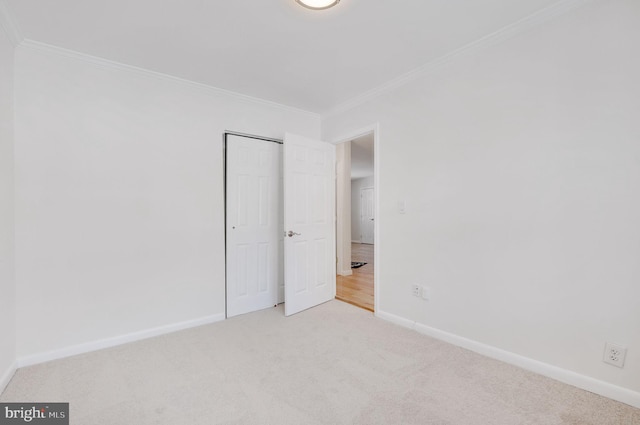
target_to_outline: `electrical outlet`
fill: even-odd
[[[421,291],[421,296],[425,301],[429,301],[430,299],[430,288],[427,286],[422,286]]]
[[[419,297],[421,296],[420,291],[421,293],[421,289],[419,285],[415,284],[413,285],[412,286],[412,293],[415,297]]]
[[[605,348],[603,360],[604,362],[618,367],[623,368],[625,360],[626,354],[627,349],[618,344],[612,343],[606,343]]]

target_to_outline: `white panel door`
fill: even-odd
[[[287,133],[284,142],[284,217],[286,234],[284,243],[285,273],[285,315],[288,316],[335,298],[336,290],[335,201],[335,146],[322,142]]]
[[[278,303],[278,292],[283,284],[283,245],[282,144],[233,135],[228,135],[226,148],[227,204],[226,216],[227,290],[227,317],[230,317],[274,306]]]
[[[365,244],[374,244],[374,239],[374,188],[361,188],[361,242]]]

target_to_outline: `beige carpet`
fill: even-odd
[[[1,401],[23,401],[70,402],[72,425],[138,425],[157,424],[186,425],[209,424],[377,424],[480,425],[573,424],[577,425],[640,424],[639,410],[441,342],[375,318],[371,313],[338,301],[334,301],[285,319],[280,308],[266,310],[206,326],[19,370],[1,397]]]

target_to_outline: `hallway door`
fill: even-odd
[[[361,188],[361,243],[370,244],[374,244],[374,219],[375,221],[374,212],[375,211],[374,204],[374,188]]]

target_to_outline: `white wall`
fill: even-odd
[[[318,138],[321,129],[319,116],[236,96],[94,60],[27,42],[16,50],[16,260],[18,312],[18,357],[28,363],[68,352],[70,347],[184,322],[225,317],[223,171],[222,133],[227,129],[282,139],[285,131]]]
[[[352,274],[351,265],[351,188],[350,180],[351,168],[351,143],[341,143],[336,146],[336,235],[337,275],[348,276]]]
[[[633,400],[640,406],[640,243],[640,43],[640,3],[635,0],[594,1],[534,29],[476,53],[460,57],[418,79],[345,112],[323,119],[323,137],[329,141],[376,122],[380,123],[380,244],[379,311],[428,327],[570,371],[631,390]],[[623,370],[602,363],[605,340],[628,346],[627,362]],[[410,283],[427,283],[432,289],[430,304],[411,296]],[[399,215],[396,201],[406,200],[407,214]]]
[[[363,188],[374,187],[374,176],[371,176],[363,178],[351,180],[351,238],[353,242],[361,242],[361,196],[360,190]]]
[[[16,357],[16,302],[14,274],[14,165],[13,159],[14,137],[14,115],[13,111],[14,87],[14,49],[9,38],[0,24],[0,393],[11,377]]]

